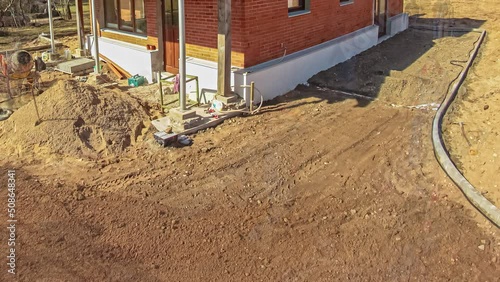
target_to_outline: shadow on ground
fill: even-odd
[[[277,105],[288,101],[307,98],[319,98],[318,102],[326,100],[330,103],[340,102],[349,99],[356,99],[359,107],[367,106],[376,99],[381,99],[399,105],[413,105],[440,102],[447,90],[450,83],[457,77],[474,46],[475,41],[479,38],[479,34],[473,30],[482,26],[484,20],[450,18],[446,19],[428,18],[422,18],[423,15],[415,15],[410,18],[411,25],[409,29],[350,59],[327,70],[319,72],[308,80],[309,86],[300,85],[294,91],[270,101],[269,105]],[[342,91],[360,95],[354,97],[337,92]],[[292,107],[301,105],[296,103]],[[312,101],[304,101],[305,104]],[[460,27],[460,31],[455,30]]]

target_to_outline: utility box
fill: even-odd
[[[135,75],[132,77],[128,78],[128,85],[130,86],[137,87],[144,84],[145,80],[144,76]]]

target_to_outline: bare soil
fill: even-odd
[[[152,130],[142,132],[144,139],[118,154],[92,161],[77,155],[40,151],[31,154],[13,155],[0,159],[0,170],[17,169],[18,243],[17,280],[22,281],[363,281],[497,281],[500,276],[500,232],[469,204],[435,161],[430,140],[431,121],[435,113],[432,103],[440,103],[448,85],[461,70],[449,61],[466,59],[477,33],[446,34],[412,29],[338,66],[314,76],[309,83],[268,103],[259,115],[231,119],[220,126],[194,135],[194,145],[181,148],[161,148],[152,139]],[[0,136],[1,143],[15,137],[17,133],[11,130]],[[355,98],[339,93],[338,89],[365,95]],[[12,279],[5,270],[0,275],[2,281]],[[1,228],[0,237],[7,238],[7,228]],[[7,174],[1,173],[0,183],[6,183]],[[1,193],[0,202],[6,203],[6,193]],[[481,15],[470,9],[466,16]],[[460,6],[469,5],[468,1],[457,1]],[[118,127],[111,123],[109,131]]]
[[[35,100],[20,108],[7,121],[0,123],[0,149],[8,155],[16,155],[20,157],[25,157],[34,154],[40,156],[39,151],[43,151],[47,154],[57,154],[67,156],[95,159],[113,156],[121,153],[138,141],[138,137],[142,135],[142,131],[145,127],[144,122],[147,118],[147,111],[139,102],[128,95],[122,93],[119,89],[109,90],[105,88],[97,88],[86,83],[82,83],[72,80],[62,80],[47,90]]]
[[[448,116],[444,129],[445,140],[453,159],[466,178],[487,198],[497,206],[500,206],[500,126],[500,115],[498,110],[500,105],[500,52],[499,48],[500,32],[499,27],[500,7],[497,3],[490,1],[480,1],[475,8],[460,1],[452,1],[454,9],[454,17],[475,17],[486,21],[479,27],[487,31],[487,37],[481,48],[478,59],[469,73],[465,84]]]

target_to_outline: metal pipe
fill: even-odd
[[[247,107],[249,106],[249,97],[247,95],[247,88],[243,86],[246,86],[247,84],[247,72],[243,73],[243,84],[244,85],[240,86],[243,92],[243,96]],[[236,89],[236,86],[235,87]]]
[[[185,37],[185,15],[184,0],[178,0],[179,26],[179,69],[180,83],[179,87],[180,101],[180,110],[182,111],[186,110],[186,60]]]
[[[160,99],[160,110],[163,114],[164,110],[163,106],[164,102],[164,95],[162,86],[161,75],[161,71],[158,71],[157,74],[157,81],[159,89]]]
[[[95,66],[94,73],[99,75],[100,71],[99,48],[98,45],[98,37],[97,24],[96,7],[95,0],[91,0],[92,20],[92,29],[94,41],[93,44],[95,56],[94,55],[95,62]]]
[[[250,107],[250,112],[253,112],[254,100],[254,95],[255,85],[254,81],[251,82],[250,91],[250,104],[249,109]]]
[[[54,36],[53,24],[52,7],[52,0],[48,0],[47,2],[48,6],[49,26],[50,33],[51,47],[51,53],[55,53],[56,51]]]

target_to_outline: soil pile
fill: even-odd
[[[98,89],[89,85],[70,80],[60,81],[37,98],[41,121],[37,126],[37,116],[33,101],[24,106],[14,113],[10,119],[0,123],[0,148],[9,154],[21,154],[34,151],[38,153],[59,154],[78,157],[94,158],[112,155],[124,151],[127,147],[134,145],[144,126],[143,122],[147,117],[145,110],[135,99],[124,93],[107,89]]]

